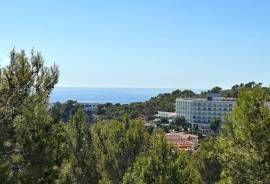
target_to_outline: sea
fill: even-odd
[[[53,91],[50,97],[50,103],[61,102],[65,102],[68,100],[74,100],[80,103],[113,103],[128,104],[134,102],[143,102],[162,93],[170,93],[176,89],[172,88],[88,88],[68,87],[56,87]]]

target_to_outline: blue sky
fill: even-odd
[[[24,1],[16,0],[1,1],[0,12],[0,62],[1,66],[8,64],[8,53],[14,46],[18,49],[26,49],[29,53],[32,48],[41,51],[48,64],[56,63],[60,66],[61,74],[58,86],[101,87],[140,87],[183,88],[208,88],[218,85],[226,88],[236,83],[251,81],[257,81],[269,85],[270,81],[269,71],[270,67],[270,1],[256,0],[174,0],[124,0],[120,1],[102,0],[91,1],[76,0],[50,0],[42,1],[30,0]]]

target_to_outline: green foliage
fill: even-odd
[[[27,57],[24,51],[18,52],[13,49],[10,54],[10,64],[6,67],[0,69],[0,89],[1,93],[0,98],[0,156],[1,164],[0,168],[4,168],[8,169],[8,175],[7,182],[11,177],[14,182],[39,183],[50,182],[57,177],[58,171],[58,167],[61,163],[62,155],[61,146],[60,142],[64,139],[61,133],[61,124],[52,121],[48,114],[48,97],[55,84],[57,83],[59,74],[57,65],[50,68],[45,67],[43,59],[41,55],[32,51],[31,56]],[[5,177],[7,172],[0,172],[0,178]]]
[[[141,153],[146,151],[148,143],[149,135],[142,122],[140,121],[131,121],[127,119],[123,122],[116,121],[108,122],[103,122],[95,124],[92,129],[93,140],[97,162],[97,168],[101,176],[101,183],[108,183],[117,184],[122,182],[122,178],[126,171],[132,164],[136,157]]]
[[[180,184],[184,183],[188,184],[193,182],[195,178],[193,175],[192,171],[189,166],[190,158],[190,154],[186,152],[173,151],[172,147],[168,144],[162,134],[157,134],[152,137],[152,142],[151,146],[146,154],[144,153],[138,157],[133,165],[128,171],[125,175],[123,181],[124,184],[153,184],[151,183],[159,184],[172,184],[176,183]]]
[[[30,183],[76,183],[80,184],[89,183],[107,183],[111,184],[128,183],[161,183],[205,183],[209,184],[220,183],[270,183],[270,111],[266,104],[270,96],[270,89],[265,87],[260,83],[251,82],[234,86],[227,91],[217,87],[197,95],[188,90],[183,91],[177,90],[171,93],[162,94],[142,103],[134,103],[127,105],[109,103],[99,107],[97,114],[103,119],[110,119],[114,118],[120,121],[105,121],[97,123],[91,127],[89,123],[89,116],[82,112],[79,105],[73,101],[62,104],[57,103],[49,110],[48,98],[58,79],[59,72],[56,66],[49,68],[45,67],[42,55],[33,51],[28,58],[24,51],[18,52],[12,50],[10,57],[10,64],[0,70],[0,183],[15,184]],[[230,116],[222,134],[208,139],[201,143],[199,151],[191,153],[175,150],[167,143],[161,130],[152,133],[152,129],[147,130],[142,121],[129,119],[144,118],[150,121],[157,110],[174,111],[174,105],[176,97],[204,97],[208,94],[215,92],[227,97],[238,97],[237,104]],[[187,125],[184,118],[179,117],[173,122],[173,126],[186,129]],[[214,132],[218,132],[220,125],[220,120],[212,120],[210,127]]]
[[[38,95],[48,96],[58,80],[58,68],[55,66],[48,68],[43,65],[44,61],[41,55],[32,51],[30,59],[27,57],[24,51],[16,52],[14,48],[10,54],[10,64],[6,67],[0,69],[0,89],[1,93],[0,98],[0,139],[1,147],[0,151],[3,155],[5,151],[10,151],[14,145],[14,120],[22,111],[23,106],[26,104],[26,100],[31,96],[40,96]],[[46,102],[47,98],[41,99]]]
[[[223,134],[217,137],[209,139],[201,144],[199,152],[193,154],[193,168],[195,173],[198,173],[201,179],[205,183],[269,183],[270,179],[270,148],[269,144],[270,136],[270,111],[268,106],[267,108],[267,101],[269,98],[269,93],[268,89],[261,87],[255,83],[249,83],[246,85],[240,85],[246,89],[241,89],[237,104],[234,110],[228,118],[229,122],[225,127]]]
[[[220,119],[214,118],[212,119],[211,120],[210,124],[210,128],[214,133],[218,133],[221,127],[221,123],[222,123]]]
[[[185,117],[181,116],[180,117],[176,117],[175,120],[175,125],[177,126],[184,127],[186,125],[186,121]]]
[[[83,111],[79,109],[65,127],[68,135],[68,151],[69,155],[67,160],[64,163],[62,167],[62,174],[59,183],[74,183],[81,184],[90,183],[95,184],[93,183],[98,183],[99,176],[96,170],[96,159],[94,153],[94,149],[92,141],[91,132],[91,128],[87,121],[87,115]]]
[[[210,93],[218,93],[219,94],[222,90],[222,88],[217,86],[217,87],[212,88],[210,91]]]
[[[160,123],[163,124],[169,124],[169,122],[167,118],[161,118]]]
[[[172,122],[171,120],[170,127],[171,131],[173,129],[177,131],[183,131],[181,130],[188,131],[189,128],[191,128],[191,124],[187,123],[186,119],[184,119],[186,118],[182,116],[178,117],[180,116],[176,117]]]
[[[109,104],[105,104],[103,108],[101,106],[100,109],[106,109],[104,110],[106,111],[101,114],[100,112],[100,118],[101,120],[108,119],[112,119],[121,120],[122,117],[126,114],[128,114],[129,118],[133,119],[140,118],[146,118],[146,119],[150,118],[159,111],[167,111],[171,112],[175,111],[175,102],[176,98],[181,97],[195,97],[196,95],[195,93],[189,90],[179,91],[181,90],[176,90],[175,92],[169,93],[161,94],[156,97],[153,97],[149,100],[145,102],[140,102],[120,105],[120,104],[115,105]]]
[[[246,89],[241,92],[237,101],[237,104],[234,110],[229,117],[229,123],[225,126],[225,130],[222,135],[211,139],[201,144],[199,152],[194,154],[193,167],[200,176],[204,183],[269,183],[270,163],[269,155],[270,153],[270,149],[269,142],[270,138],[269,134],[270,128],[270,111],[266,104],[266,103],[269,98],[269,93],[266,89],[250,83],[249,85],[250,89]]]
[[[58,121],[60,121],[60,120],[66,123],[71,118],[72,118],[79,109],[82,108],[80,104],[77,101],[69,100],[67,102],[63,103],[58,102],[54,104],[50,110],[53,118],[54,119]],[[85,112],[87,115],[87,122],[92,122],[92,112]]]
[[[270,141],[270,111],[266,104],[267,99],[269,99],[269,95],[266,90],[256,86],[254,89],[245,91],[241,93],[237,101],[237,105],[235,109],[232,113],[229,119],[231,121],[226,130],[226,134],[219,138],[219,149],[222,150],[222,157],[223,166],[222,179],[225,181],[231,181],[234,183],[266,183],[270,181]]]
[[[7,184],[11,184],[15,183],[15,179],[10,176],[11,173],[10,172],[7,162],[3,160],[0,160],[0,183]]]
[[[221,91],[221,95],[225,97],[229,97],[238,98],[241,92],[245,90],[253,89],[259,87],[263,88],[268,91],[269,95],[270,93],[269,88],[265,87],[262,87],[262,83],[250,82],[246,83],[242,83],[238,85],[239,84],[233,85],[231,89],[227,90],[225,90]]]
[[[26,102],[29,102],[23,106],[22,114],[17,116],[15,120],[15,124],[16,144],[14,151],[11,155],[12,161],[16,169],[15,173],[19,180],[23,183],[52,183],[58,177],[59,173],[59,169],[65,156],[65,147],[66,137],[64,131],[63,125],[59,123],[54,123],[49,115],[48,108],[48,104],[40,104],[40,97],[33,97]]]
[[[205,141],[201,143],[199,151],[194,153],[192,156],[192,168],[196,174],[197,172],[200,177],[201,177],[201,181],[206,184],[214,184],[220,181],[220,177],[222,169],[222,164],[219,157],[219,153],[217,149],[216,148],[216,142],[215,138],[211,138],[211,139]]]

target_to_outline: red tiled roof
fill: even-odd
[[[183,133],[183,132],[178,133],[174,132],[172,132],[165,135],[167,141],[174,145],[174,146],[179,148],[182,149],[189,149],[189,151],[192,147],[194,145],[198,143],[198,136],[196,135]]]

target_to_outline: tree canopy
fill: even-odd
[[[190,158],[190,154],[186,152],[175,150],[174,152],[172,146],[167,143],[165,139],[163,134],[158,133],[153,135],[151,145],[147,153],[140,154],[131,168],[126,173],[123,180],[123,184],[150,184],[154,183],[157,184],[161,184],[165,183],[168,184],[172,184],[176,183],[178,184],[191,183],[195,182],[196,178],[193,174],[192,170],[189,166]]]
[[[55,65],[49,68],[44,66],[44,61],[40,53],[32,51],[30,57],[27,57],[24,51],[18,52],[14,49],[10,52],[10,64],[0,70],[0,157],[0,163],[4,165],[7,171],[0,173],[0,175],[7,173],[4,183],[11,181],[18,181],[22,183],[50,183],[56,178],[59,173],[57,169],[61,163],[63,152],[60,148],[62,143],[65,139],[62,131],[63,127],[60,123],[52,121],[48,111],[48,97],[58,80],[58,67]],[[1,179],[5,176],[0,176]]]
[[[24,51],[17,51],[13,49],[10,55],[10,62],[8,66],[0,68],[0,183],[15,184],[57,183],[62,184],[107,183],[111,184],[154,183],[158,184],[167,183],[194,183],[198,184],[231,183],[270,183],[270,110],[268,106],[270,91],[268,87],[263,87],[261,83],[252,82],[233,86],[231,90],[224,90],[218,87],[200,94],[196,94],[188,90],[183,91],[177,90],[169,94],[162,94],[145,102],[127,105],[115,104],[106,104],[99,108],[98,114],[107,120],[90,124],[87,116],[76,102],[70,101],[63,106],[57,105],[51,109],[49,105],[49,96],[58,80],[59,72],[57,66],[45,67],[43,58],[40,53],[32,51],[29,57]],[[158,129],[152,133],[148,133],[143,121],[134,119],[141,116],[150,118],[158,110],[173,111],[175,98],[180,97],[204,97],[211,92],[218,92],[227,97],[237,97],[236,106],[228,118],[228,122],[224,125],[220,134],[207,138],[201,142],[199,149],[195,152],[187,152],[176,149],[166,141],[163,132]],[[185,119],[177,118],[174,126],[185,127]],[[220,128],[219,122],[213,120],[212,127],[214,131]]]
[[[98,123],[94,125],[92,131],[96,157],[98,158],[97,163],[97,167],[100,174],[102,183],[110,183],[114,184],[121,183],[122,178],[126,171],[132,164],[136,157],[147,150],[148,144],[149,135],[144,126],[143,122],[134,120],[135,121],[130,121],[127,119],[122,122],[117,121]]]

